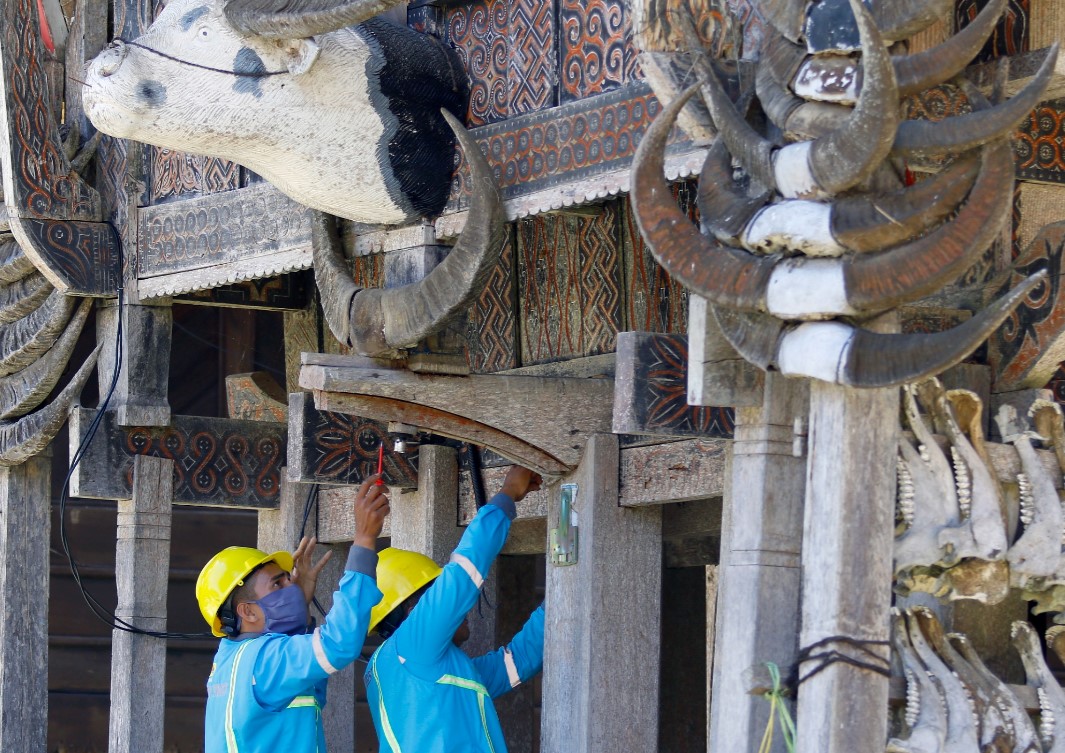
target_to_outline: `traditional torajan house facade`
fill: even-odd
[[[393,503],[388,539],[444,562],[483,495],[514,461],[542,471],[553,482],[524,501],[475,626],[471,651],[504,643],[541,598],[548,610],[544,677],[497,704],[511,751],[757,751],[771,716],[765,662],[794,673],[789,698],[800,752],[959,749],[1050,750],[1065,719],[1039,637],[1061,611],[1061,482],[1065,448],[1059,401],[1065,65],[1050,47],[1064,35],[1065,10],[1050,0],[804,1],[410,3],[387,14],[418,33],[405,38],[376,23],[346,30],[382,7],[320,2],[292,12],[263,4],[84,0],[63,9],[51,0],[10,0],[0,26],[4,220],[0,432],[1,597],[8,617],[0,636],[0,749],[194,751],[202,738],[202,690],[213,644],[108,630],[115,616],[144,630],[199,631],[190,578],[213,551],[231,543],[290,549],[307,529],[341,555],[354,534],[350,500],[383,444]],[[331,751],[378,749],[356,665],[332,678],[327,716]],[[93,628],[63,550],[81,561],[80,584],[104,604]],[[435,106],[442,101],[460,116],[458,147]],[[1041,730],[1024,721],[1041,699],[1052,706]],[[48,446],[68,418],[69,450]],[[50,638],[40,614],[51,584]],[[320,579],[326,608],[337,568]],[[68,468],[74,500],[58,503]],[[945,641],[939,624],[968,638]]]

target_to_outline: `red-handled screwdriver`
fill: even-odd
[[[379,476],[382,472],[383,468],[383,449],[384,445],[383,440],[379,446],[378,460],[377,467],[377,471],[376,471]],[[379,477],[376,481],[375,484],[379,486],[384,484],[383,480]]]

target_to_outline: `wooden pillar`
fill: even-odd
[[[835,635],[861,641],[887,641],[891,593],[899,397],[897,388],[859,390],[813,381],[810,390],[810,433],[803,548],[802,628],[799,643],[805,647]],[[888,677],[837,661],[799,687],[797,718],[797,749],[799,753],[845,753],[883,749],[887,735]],[[825,646],[869,662],[870,658],[840,642]],[[888,646],[869,646],[875,654],[888,660]],[[818,665],[812,661],[801,668],[807,672]]]
[[[46,746],[48,709],[47,672],[48,651],[47,596],[49,587],[50,487],[51,453],[47,451],[18,466],[0,468],[0,601],[4,617],[0,622],[0,751],[44,751]]]
[[[547,564],[545,644],[542,709],[541,750],[545,753],[562,753],[577,750],[587,753],[650,753],[657,750],[661,577],[661,511],[660,507],[624,508],[618,506],[619,447],[616,435],[591,435],[578,469],[563,480],[579,485],[574,507],[579,538],[577,563],[565,566]],[[556,486],[552,491],[548,517],[548,530],[558,527],[559,492]]]
[[[173,495],[173,460],[162,458],[135,456],[132,499],[118,501],[116,558],[116,579],[118,599],[115,617],[141,629],[163,632],[166,628],[167,587],[170,553],[171,507]],[[165,695],[166,640],[115,629],[112,635],[111,706],[109,722],[109,753],[162,753]]]
[[[419,449],[418,470],[418,488],[415,492],[401,493],[398,489],[391,492],[391,540],[394,547],[421,552],[441,565],[446,563],[458,542],[462,532],[458,525],[458,473],[456,452],[453,448],[437,445],[424,445]]]
[[[768,720],[769,704],[763,697],[749,695],[749,669],[773,661],[785,671],[797,655],[802,538],[802,513],[805,470],[801,435],[796,432],[796,421],[802,421],[806,411],[807,383],[770,373],[766,374],[763,404],[758,408],[736,408],[736,427],[724,504],[720,561],[717,571],[717,601],[724,606],[716,611],[716,631],[711,698],[709,750],[718,753],[751,753],[757,751]],[[782,738],[776,734],[772,751],[784,751]]]

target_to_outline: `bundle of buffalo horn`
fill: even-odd
[[[1033,689],[1039,715],[1034,722],[1021,695],[1031,703],[1031,691],[1024,692],[1003,682],[989,670],[964,634],[947,634],[932,611],[920,607],[905,611],[892,611],[892,640],[895,664],[906,680],[906,704],[904,713],[886,747],[887,753],[1060,753],[1065,750],[1065,694],[1047,666],[1040,641],[1033,627],[1025,621],[1013,622],[1010,639],[1024,666],[1028,687]],[[1051,629],[1046,639],[1054,649],[1062,631]]]
[[[904,55],[901,43],[951,13],[952,2],[920,0],[817,2],[802,0],[755,0],[768,23],[753,81],[734,104],[718,76],[718,63],[702,52],[694,29],[687,33],[697,82],[685,89],[650,79],[660,100],[667,104],[643,138],[633,164],[631,200],[642,235],[658,262],[680,283],[709,302],[727,340],[747,360],[764,369],[859,388],[896,386],[937,374],[961,360],[995,329],[1043,276],[1039,272],[953,330],[940,333],[894,334],[867,330],[866,321],[941,290],[969,268],[1000,233],[1010,213],[1014,168],[1009,134],[1042,98],[1055,64],[1057,48],[1051,48],[1030,83],[1010,100],[992,103],[960,78],[997,24],[1008,0],[990,0],[970,24],[932,50]],[[699,178],[700,230],[680,211],[664,181],[664,149],[672,125],[698,93],[716,134]],[[901,98],[950,82],[960,83],[974,111],[935,122],[902,120]],[[945,169],[931,179],[909,184],[904,163],[913,156],[944,158]],[[769,122],[763,127],[748,119],[746,105],[756,97]],[[958,549],[987,546],[974,529],[972,542],[957,541]],[[678,27],[691,20],[678,13],[669,20]]]

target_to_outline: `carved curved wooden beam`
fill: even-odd
[[[106,296],[115,294],[118,279],[119,243],[116,232],[102,220],[101,200],[96,190],[83,181],[71,165],[63,149],[43,67],[36,3],[32,0],[13,0],[0,6],[0,99],[7,110],[0,133],[0,162],[3,178],[3,193],[12,233],[36,268],[59,290],[74,295]]]
[[[0,375],[7,375],[25,368],[49,350],[65,329],[78,301],[55,290],[44,303],[27,316],[9,324],[0,326]]]

